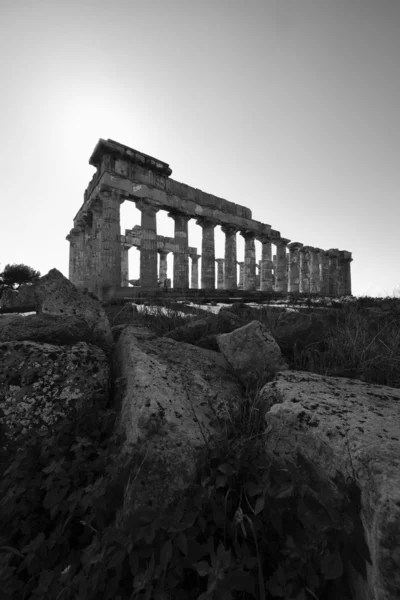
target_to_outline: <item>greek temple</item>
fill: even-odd
[[[84,201],[74,219],[74,225],[66,239],[70,242],[69,278],[79,289],[89,291],[101,299],[115,297],[120,291],[126,297],[136,289],[147,291],[170,287],[182,293],[191,289],[253,292],[257,290],[268,293],[279,292],[336,296],[351,295],[351,252],[335,249],[325,250],[289,240],[268,225],[254,220],[250,209],[181,183],[171,178],[172,171],[167,163],[111,140],[99,139],[88,163],[97,169],[84,194]],[[141,213],[141,223],[121,234],[120,207],[124,201],[133,201]],[[165,237],[157,233],[157,213],[163,209],[174,222],[174,237]],[[138,280],[129,280],[129,250],[134,246],[140,251],[140,276]],[[201,249],[189,246],[188,221],[193,218],[202,229]],[[219,225],[225,236],[225,257],[215,258],[215,229]],[[244,262],[238,262],[236,245],[238,232],[244,239]],[[173,253],[173,278],[168,277],[167,255]],[[261,260],[256,262],[255,240],[261,242]]]

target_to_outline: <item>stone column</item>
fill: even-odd
[[[114,286],[119,288],[121,285],[121,269],[120,218],[120,206],[124,199],[118,191],[104,191],[98,194],[102,202],[102,221],[100,243],[101,276],[100,297],[103,298],[103,288],[106,286]]]
[[[244,262],[237,262],[237,265],[239,265],[239,286],[237,286],[241,289],[243,289],[244,277]]]
[[[215,289],[215,246],[214,231],[216,223],[202,218],[196,221],[202,228],[202,253],[201,276],[201,289]]]
[[[171,212],[167,215],[175,221],[175,232],[174,236],[177,249],[174,253],[173,287],[181,289],[189,289],[189,266],[188,243],[188,223],[190,217],[181,213]]]
[[[300,257],[299,252],[303,245],[303,244],[297,242],[293,242],[288,244],[289,252],[289,261],[288,284],[288,292],[299,292],[300,282]]]
[[[343,267],[344,295],[352,295],[351,286],[351,270],[352,254],[346,251],[342,251],[343,259],[344,262]]]
[[[268,237],[258,237],[258,239],[262,245],[261,255],[260,282],[260,287],[261,291],[273,291],[272,278],[272,262],[271,239]]]
[[[312,248],[310,252],[311,253],[310,264],[310,293],[319,293],[320,289],[320,279],[319,258],[319,254],[321,250],[320,248]]]
[[[129,255],[128,253],[131,246],[125,243],[121,243],[121,287],[129,287]]]
[[[240,232],[245,241],[244,258],[244,275],[243,288],[246,290],[252,291],[256,289],[256,267],[255,244],[255,233],[249,231]]]
[[[199,287],[199,276],[198,265],[198,261],[201,256],[200,254],[191,254],[190,256],[192,260],[191,275],[191,288],[194,289],[198,289]]]
[[[140,257],[140,285],[142,289],[158,288],[157,258],[157,225],[156,214],[160,208],[148,199],[143,199],[136,202],[136,206],[141,212],[141,234]]]
[[[81,248],[83,241],[83,234],[80,228],[75,227],[70,230],[70,232],[65,238],[70,242],[69,255],[69,280],[75,285],[77,285],[78,277],[78,270],[79,252],[81,252]]]
[[[102,268],[101,245],[103,218],[103,204],[100,198],[98,198],[90,205],[91,219],[92,224],[91,229],[91,269],[89,289],[97,298],[101,298],[102,290]]]
[[[224,226],[220,228],[225,235],[225,258],[224,281],[224,289],[229,290],[237,289],[237,252],[236,237],[237,229],[230,226]]]
[[[290,240],[288,239],[282,238],[274,242],[277,248],[276,253],[276,259],[275,282],[275,291],[280,292],[287,292],[287,283],[286,272],[287,268],[286,253],[286,247]]]
[[[329,293],[329,258],[327,252],[322,249],[319,253],[319,265],[320,283],[320,287],[319,292],[324,295]]]
[[[159,270],[159,280],[163,288],[165,285],[165,281],[168,277],[167,272],[167,257],[169,253],[169,251],[163,250],[158,250],[158,253],[160,257]]]
[[[310,271],[311,253],[312,247],[308,246],[304,246],[300,251],[300,280],[299,291],[302,293],[310,293]]]
[[[258,261],[258,265],[256,262],[256,289],[258,290],[260,289],[261,271],[261,261],[262,260]]]
[[[329,265],[329,295],[334,296],[338,296],[338,263],[339,253],[338,249],[328,249]]]
[[[217,289],[224,289],[224,259],[220,258],[216,259],[217,267]]]

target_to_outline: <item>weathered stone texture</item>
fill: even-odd
[[[234,370],[242,384],[251,388],[256,386],[261,382],[266,381],[274,376],[277,371],[288,368],[282,356],[280,348],[268,329],[258,321],[255,320],[240,328],[235,330],[231,333],[218,335],[217,342],[220,350]]]
[[[174,253],[174,263],[173,288],[189,289],[189,264],[188,241],[188,225],[189,217],[183,214],[177,213],[169,213],[169,216],[175,221],[175,242],[177,249]]]
[[[300,249],[300,281],[299,286],[300,292],[305,293],[310,293],[310,271],[311,251],[313,248],[309,246],[305,246]]]
[[[260,285],[261,291],[273,291],[272,270],[272,253],[271,238],[259,238],[261,242],[262,246],[261,262],[260,277]]]
[[[224,259],[219,258],[221,259],[216,259],[217,267],[217,289],[224,289]]]
[[[303,244],[297,242],[293,242],[288,244],[289,252],[289,260],[288,283],[288,292],[299,292],[300,284],[300,257],[299,252],[303,245]]]
[[[229,290],[233,290],[237,288],[237,269],[236,265],[237,259],[237,246],[236,239],[237,229],[230,227],[221,227],[222,231],[225,235],[225,254],[224,277],[223,288]]]
[[[182,493],[195,480],[197,460],[210,435],[218,430],[217,415],[223,415],[228,407],[240,402],[241,390],[226,361],[221,354],[165,338],[145,340],[136,328],[126,327],[122,333],[116,346],[114,357],[114,367],[121,389],[120,412],[116,430],[126,433],[126,441],[122,450],[123,460],[135,458],[138,448],[146,457],[140,476],[133,479],[126,492],[125,513],[119,514],[120,523],[130,511],[134,512],[143,506],[151,506],[154,510],[161,511],[171,503],[177,501]]]
[[[244,256],[244,264],[243,285],[243,289],[248,290],[256,290],[256,264],[255,241],[255,234],[250,232],[240,232],[245,241]]]
[[[275,291],[282,292],[287,291],[287,270],[286,247],[290,240],[281,238],[280,242],[276,242],[277,253],[276,256],[275,283]]]
[[[198,261],[201,256],[202,255],[195,254],[191,254],[190,257],[192,261],[191,272],[191,288],[194,289],[198,289],[199,285],[199,276]]]
[[[106,350],[112,345],[113,340],[109,322],[103,308],[99,302],[82,293],[67,279],[56,269],[52,269],[35,284],[34,290],[36,305],[36,312],[55,315],[70,315],[83,318],[91,329],[93,334],[93,342]]]
[[[201,276],[201,289],[215,289],[215,243],[214,230],[217,223],[201,219],[196,222],[202,227],[202,253]]]
[[[69,346],[65,346],[27,341],[11,341],[0,343],[0,404],[1,424],[6,440],[6,450],[17,441],[19,435],[31,430],[50,430],[53,425],[67,416],[76,415],[78,419],[81,412],[91,408],[104,408],[109,400],[109,368],[106,356],[100,348],[82,342]]]
[[[156,288],[158,279],[157,266],[157,228],[156,215],[159,209],[152,203],[146,200],[141,200],[136,203],[136,207],[141,211],[141,234],[140,257],[140,273],[141,287],[146,288]]]
[[[45,343],[50,343],[58,345],[70,345],[80,341],[85,341],[89,343],[93,343],[93,336],[92,331],[87,322],[82,318],[71,315],[60,315],[41,314],[37,315],[29,315],[11,320],[7,325],[0,329],[0,342],[23,340],[27,340]]]
[[[354,572],[353,583],[357,599],[390,600],[400,597],[400,389],[373,385],[350,379],[326,377],[306,372],[278,372],[277,380],[266,385],[260,395],[268,403],[275,402],[265,416],[268,426],[268,434],[265,438],[265,448],[282,462],[285,458],[296,465],[299,456],[310,465],[319,478],[329,486],[333,498],[338,492],[335,482],[339,473],[344,481],[351,482],[361,491],[360,515],[371,557],[372,564],[367,563],[367,584]]]

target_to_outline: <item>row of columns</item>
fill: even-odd
[[[255,240],[260,240],[262,248],[260,267],[260,291],[319,293],[336,295],[351,294],[350,262],[352,254],[335,250],[325,251],[295,242],[290,244],[288,239],[256,235],[253,231],[240,230],[245,246],[242,282],[244,290],[255,290],[257,286]],[[79,287],[86,287],[98,295],[103,285],[120,286],[122,280],[128,280],[128,249],[120,242],[120,208],[123,198],[117,191],[100,193],[90,209],[66,238],[71,241],[70,264],[70,279]],[[205,218],[200,218],[195,222],[202,227],[201,270],[201,289],[214,289],[217,263],[217,287],[229,290],[237,289],[237,259],[236,236],[240,229],[230,226],[221,226],[225,236],[225,258],[216,260],[214,232],[217,223]],[[166,278],[166,254],[160,254],[160,275],[157,268],[157,213],[161,208],[149,199],[136,200],[136,206],[141,212],[140,277],[141,288],[157,288],[159,278]],[[189,267],[188,224],[190,217],[181,211],[170,211],[168,216],[174,220],[174,268],[173,285],[175,289],[189,289]],[[193,256],[191,287],[198,287],[198,259],[200,255]],[[275,264],[272,259],[272,243],[276,246]],[[286,247],[290,248],[287,258]]]

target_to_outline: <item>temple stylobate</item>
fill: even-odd
[[[269,225],[254,220],[249,209],[171,179],[172,171],[167,163],[111,140],[100,139],[88,162],[97,169],[84,194],[84,201],[74,219],[74,226],[67,237],[70,243],[69,279],[79,288],[89,290],[102,300],[108,292],[134,284],[144,291],[171,286],[176,290],[201,289],[211,290],[215,289],[291,293],[321,294],[334,296],[351,295],[351,253],[335,249],[325,250],[290,241]],[[141,213],[141,223],[121,235],[120,208],[124,201],[133,201]],[[165,237],[157,233],[157,214],[163,209],[174,222],[174,237]],[[140,253],[140,278],[134,282],[129,280],[128,251],[135,246]],[[200,249],[189,246],[188,223],[192,218],[202,228],[202,242]],[[225,251],[223,257],[215,257],[215,228],[219,225],[225,236]],[[237,233],[244,238],[244,262],[237,262]],[[170,252],[173,256],[173,278],[168,276],[167,257]],[[256,240],[261,244],[261,261],[256,261]]]

